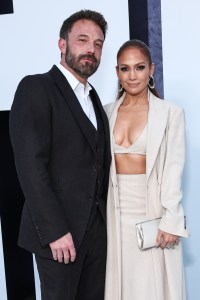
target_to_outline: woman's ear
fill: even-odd
[[[154,66],[155,68],[154,63],[152,63],[150,67],[150,76],[151,78],[154,74]]]
[[[119,75],[119,66],[117,66],[115,67],[117,76]]]

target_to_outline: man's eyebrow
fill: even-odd
[[[88,35],[84,34],[79,34],[78,37],[88,37]]]
[[[78,37],[80,38],[81,37],[88,38],[88,35],[84,34],[79,34]],[[102,43],[103,45],[104,41],[105,40],[100,39],[95,40],[98,41]]]

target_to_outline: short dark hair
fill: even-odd
[[[106,34],[108,26],[106,21],[102,14],[101,14],[98,12],[90,10],[84,10],[81,10],[73,14],[64,21],[60,30],[60,38],[62,38],[66,40],[68,39],[68,34],[71,30],[74,23],[80,20],[90,20],[97,24],[101,29],[103,33],[105,39]]]

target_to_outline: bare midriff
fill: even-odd
[[[122,153],[124,154],[115,154],[115,158],[116,172],[118,174],[146,174],[146,157],[145,155],[131,154],[126,154]]]

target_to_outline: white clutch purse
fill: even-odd
[[[156,245],[156,240],[158,232],[158,229],[161,218],[155,218],[157,219],[153,219],[142,222],[136,224],[136,232],[139,249],[143,250],[157,246]]]

